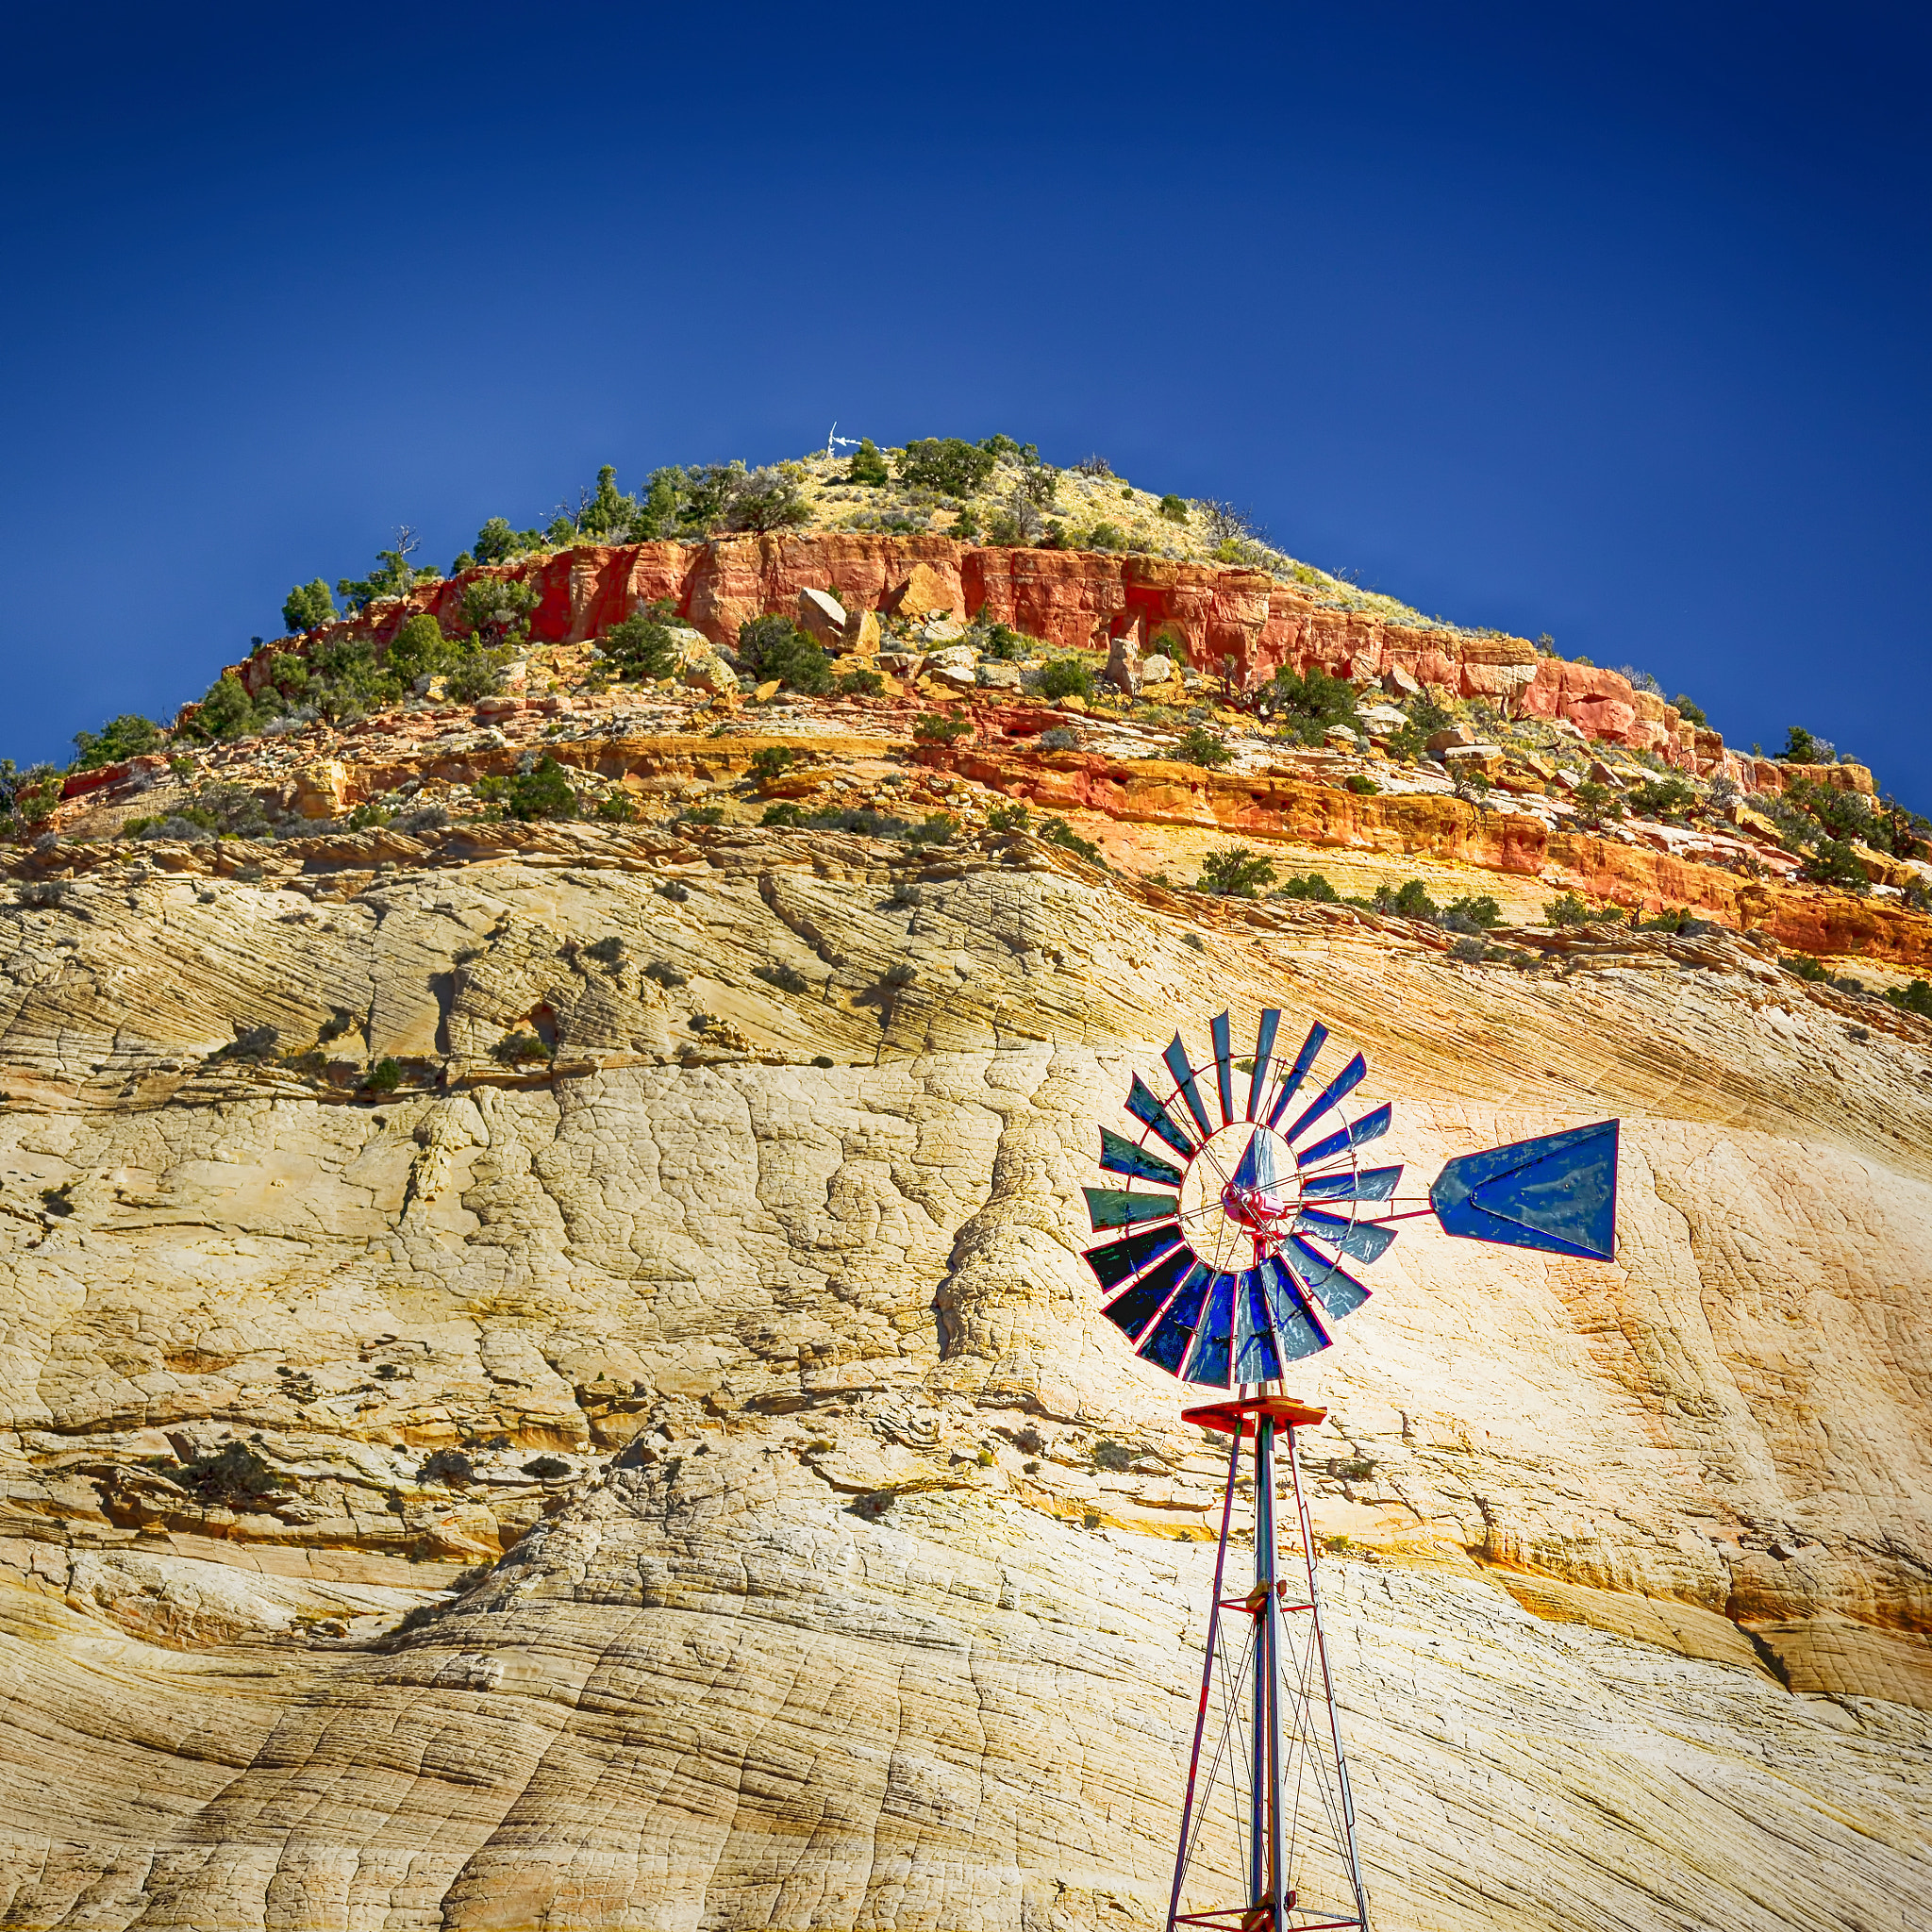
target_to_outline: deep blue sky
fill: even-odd
[[[1776,748],[1795,720],[1865,757],[1907,802],[1932,808],[1927,562],[1932,37],[1923,8],[1350,5],[1313,7],[43,8],[11,15],[1,91],[6,724],[0,754],[65,757],[71,732],[126,708],[165,715],[277,621],[291,581],[360,573],[406,519],[443,564],[491,513],[534,522],[608,459],[627,486],[656,463],[795,454],[840,425],[880,441],[1006,430],[1064,462],[1096,450],[1143,485],[1243,502],[1291,552],[1460,622],[1506,626],[1698,695],[1730,741]]]

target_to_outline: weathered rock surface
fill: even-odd
[[[841,834],[654,834],[505,826],[431,847],[389,837],[402,869],[224,881],[108,865],[0,918],[0,1191],[8,1273],[0,1293],[0,1924],[117,1927],[1118,1926],[1159,1922],[1193,1690],[1215,1475],[1169,1384],[1095,1322],[1076,1209],[1095,1129],[1172,1030],[1272,1001],[1350,1032],[1398,1110],[1391,1150],[1424,1175],[1449,1154],[1615,1112],[1624,1119],[1621,1260],[1611,1268],[1466,1246],[1410,1224],[1334,1353],[1296,1381],[1334,1415],[1304,1446],[1330,1561],[1334,1642],[1379,1927],[1905,1926],[1932,1879],[1932,1531],[1924,1404],[1932,1288],[1932,1044],[1912,1023],[1873,1032],[1732,941],[1528,979],[1459,968],[1397,924],[1325,908],[1221,908],[1115,883],[1026,841],[924,859]],[[337,1090],[314,1064],[345,1049],[407,1069],[392,1094]],[[271,1024],[290,1050],[338,1028],[310,1062],[251,1059],[234,1044]],[[527,1029],[556,1057],[519,1072],[494,1049]]]

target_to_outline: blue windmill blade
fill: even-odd
[[[1351,1091],[1365,1076],[1367,1069],[1364,1057],[1358,1053],[1343,1068],[1286,1132],[1284,1138],[1291,1143],[1320,1116]]]
[[[1101,1311],[1130,1341],[1138,1342],[1162,1310],[1175,1288],[1194,1263],[1192,1252],[1184,1245],[1170,1253],[1124,1289]]]
[[[1191,1159],[1196,1152],[1194,1143],[1174,1122],[1162,1104],[1137,1073],[1133,1077],[1125,1106],[1127,1111],[1141,1122],[1165,1143],[1185,1159]]]
[[[1328,1036],[1326,1027],[1318,1022],[1313,1024],[1295,1060],[1283,1079],[1283,1084],[1272,1107],[1266,1124],[1270,1128],[1275,1128],[1294,1094],[1299,1091]]]
[[[1281,1017],[1279,1009],[1264,1008],[1259,1015],[1255,1051],[1250,1075],[1245,1119],[1251,1122],[1257,1119],[1257,1109],[1265,1091],[1275,1036]]]
[[[1177,1218],[1179,1209],[1177,1195],[1141,1193],[1086,1186],[1083,1190],[1094,1232]]]
[[[1392,1105],[1385,1104],[1348,1126],[1325,1138],[1296,1156],[1298,1168],[1307,1168],[1383,1135],[1388,1131],[1392,1115]]]
[[[1203,1138],[1211,1138],[1213,1131],[1196,1085],[1181,1037],[1177,1034],[1163,1054],[1163,1059]]]
[[[1291,1236],[1291,1254],[1285,1251],[1282,1257],[1310,1297],[1332,1321],[1345,1318],[1370,1297],[1370,1291],[1338,1264],[1322,1256],[1303,1235]]]
[[[1224,1125],[1233,1123],[1231,1032],[1229,1012],[1224,1011],[1209,1024],[1215,1064],[1218,1100]]]
[[[1083,1250],[1083,1257],[1104,1293],[1118,1288],[1154,1261],[1182,1242],[1177,1224],[1171,1223],[1135,1232],[1122,1239]]]
[[[1264,1276],[1261,1268],[1252,1268],[1238,1274],[1235,1295],[1236,1324],[1233,1381],[1251,1385],[1278,1379],[1283,1372],[1283,1359],[1276,1342]]]
[[[1305,1207],[1293,1224],[1291,1232],[1308,1234],[1336,1247],[1340,1253],[1366,1264],[1375,1262],[1396,1240],[1396,1230],[1374,1223],[1355,1224],[1344,1218]]]
[[[1263,1287],[1278,1348],[1286,1360],[1302,1359],[1332,1345],[1332,1340],[1317,1315],[1314,1305],[1290,1269],[1278,1257],[1272,1257],[1262,1265]]]
[[[1102,1124],[1100,1130],[1102,1150],[1099,1164],[1104,1171],[1162,1183],[1177,1188],[1183,1183],[1183,1171]]]
[[[1159,1318],[1143,1337],[1137,1351],[1140,1357],[1177,1376],[1192,1344],[1213,1273],[1197,1260]]]
[[[1612,1120],[1456,1158],[1446,1165],[1430,1191],[1430,1204],[1445,1232],[1455,1236],[1600,1260],[1614,1259],[1619,1121]]]
[[[1385,1201],[1391,1198],[1404,1170],[1401,1165],[1358,1172],[1347,1171],[1323,1176],[1307,1177],[1300,1183],[1303,1200],[1339,1203]]]
[[[1201,1324],[1181,1378],[1192,1383],[1224,1388],[1229,1386],[1233,1360],[1236,1275],[1224,1273],[1216,1274],[1208,1288]]]

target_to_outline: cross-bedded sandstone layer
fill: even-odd
[[[5,1228],[0,1924],[122,1927],[1131,1926],[1159,1922],[1206,1594],[1214,1457],[1176,1422],[1177,1391],[1094,1319],[1076,1192],[1132,1069],[1225,1005],[1327,1017],[1369,1053],[1372,1096],[1398,1102],[1390,1149],[1425,1180],[1449,1154],[1614,1113],[1624,1119],[1621,1259],[1608,1268],[1471,1246],[1409,1224],[1337,1349],[1296,1377],[1333,1420],[1307,1440],[1376,1924],[1406,1928],[1905,1925],[1932,1876],[1926,1309],[1932,1306],[1932,1028],[1789,977],[1742,941],[1632,936],[1530,974],[1453,962],[1431,935],[1344,908],[1224,905],[1112,879],[1025,837],[925,856],[838,833],[502,827],[275,849],[258,880],[219,876],[213,848],[96,865],[0,917],[0,1208]],[[334,1085],[323,1036],[399,1066],[392,1092]],[[521,1034],[555,1056],[522,1068],[496,1049]]]

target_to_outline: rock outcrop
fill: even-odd
[[[1491,701],[1517,714],[1569,721],[1590,739],[1647,751],[1705,775],[1723,769],[1755,790],[1778,783],[1772,762],[1726,756],[1719,734],[1685,722],[1676,709],[1621,675],[1540,654],[1528,640],[1401,625],[1335,608],[1262,572],[1147,556],[974,546],[935,534],[894,536],[821,530],[568,550],[490,571],[469,571],[317,634],[322,639],[366,633],[386,641],[415,610],[430,610],[448,630],[458,628],[465,587],[480,575],[527,581],[540,594],[529,622],[537,642],[576,642],[598,635],[648,602],[663,600],[715,642],[732,642],[744,620],[770,612],[796,616],[802,591],[828,592],[844,609],[922,617],[947,611],[1001,622],[1062,648],[1106,647],[1120,637],[1247,686],[1284,667]],[[252,691],[269,682],[277,652],[305,647],[294,639],[267,644],[237,671]]]
[[[1213,1460],[1177,1421],[1175,1391],[1095,1320],[1076,1210],[1095,1130],[1174,1029],[1273,1002],[1351,1035],[1397,1109],[1391,1154],[1426,1174],[1447,1155],[1613,1113],[1624,1120],[1621,1256],[1612,1267],[1463,1245],[1408,1224],[1339,1346],[1297,1379],[1333,1420],[1306,1441],[1375,1924],[1383,1930],[1907,1925],[1932,1880],[1932,1505],[1924,1398],[1932,1370],[1932,1025],[1792,979],[1739,939],[1582,941],[1534,972],[1455,962],[1439,935],[1343,907],[1224,904],[1120,878],[1018,832],[921,851],[836,831],[473,824],[320,836],[238,857],[215,843],[42,851],[0,924],[2,1234],[0,1923],[18,1927],[1124,1927],[1160,1924],[1206,1596]],[[541,609],[580,630],[596,600],[673,592],[706,622],[776,593],[781,541],[714,546],[703,608],[677,553],[576,558]],[[827,760],[948,786],[853,741]],[[864,543],[853,558],[910,556],[943,580],[957,556]],[[730,747],[691,736],[689,773]]]

